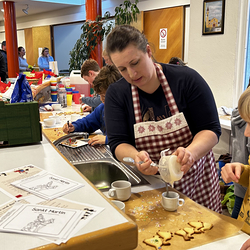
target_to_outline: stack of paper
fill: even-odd
[[[8,211],[5,215],[0,218],[0,231],[25,234],[40,236],[48,238],[52,240],[60,239],[60,241],[64,241],[71,237],[72,232],[82,217],[85,211],[46,206],[27,204],[29,205],[18,204]]]
[[[34,194],[35,195],[47,200],[51,200],[64,195],[84,186],[83,184],[68,179],[48,172],[46,171],[42,171],[37,174],[11,183],[14,186],[27,191]]]

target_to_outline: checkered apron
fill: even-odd
[[[136,147],[139,151],[144,150],[148,152],[152,160],[156,162],[160,160],[160,152],[165,149],[170,148],[170,149],[166,154],[170,155],[179,147],[187,147],[191,142],[193,138],[183,113],[180,113],[176,104],[168,83],[162,71],[155,65],[158,78],[159,79],[168,103],[172,116],[160,121],[152,121],[142,122],[142,118],[138,91],[136,86],[131,85],[133,103],[136,123],[134,126],[134,130]],[[174,188],[181,192],[196,202],[208,208],[220,213],[222,213],[220,197],[220,189],[214,156],[211,149],[208,154],[197,161],[193,165],[181,180],[174,182]]]

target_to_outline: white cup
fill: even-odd
[[[116,200],[112,200],[111,202],[115,205],[121,210],[125,213],[125,204],[123,202]]]
[[[167,192],[162,193],[162,205],[165,210],[170,211],[176,211],[178,207],[179,206],[183,206],[185,201],[184,200],[184,199],[179,198],[179,194],[178,193],[173,191],[169,191],[167,196]]]
[[[59,116],[49,116],[49,118],[54,119],[55,119],[57,124],[60,124],[61,120],[61,117]]]
[[[111,197],[121,201],[124,201],[129,199],[131,195],[131,183],[129,181],[119,180],[120,181],[116,181],[111,184],[111,188],[108,192],[108,195]]]
[[[45,126],[54,126],[56,123],[56,119],[55,119],[47,118],[49,119],[44,119],[43,121]]]
[[[79,119],[80,118],[79,114],[71,114],[71,122],[73,122]]]

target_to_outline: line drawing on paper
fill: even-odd
[[[54,181],[51,181],[45,184],[41,184],[30,188],[30,189],[35,191],[38,192],[45,190],[51,189],[55,189],[59,186],[56,185],[52,186],[53,182]]]
[[[29,222],[26,226],[21,229],[21,231],[38,232],[39,232],[39,230],[49,224],[50,224],[54,223],[55,219],[54,218],[47,220],[45,220],[44,216],[41,214],[39,214],[36,219],[32,222]]]

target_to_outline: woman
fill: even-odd
[[[22,73],[20,72],[30,71],[29,67],[28,69],[28,64],[26,59],[24,58],[25,54],[25,50],[24,48],[20,46],[21,47],[18,47],[19,63],[19,72]]]
[[[123,78],[117,82],[109,86],[105,100],[105,119],[109,143],[112,153],[121,162],[125,156],[132,157],[136,162],[143,161],[144,163],[135,165],[143,174],[150,175],[157,173],[158,168],[150,166],[151,161],[158,161],[162,150],[170,148],[167,154],[175,154],[182,167],[185,175],[181,180],[175,183],[175,188],[198,203],[221,213],[220,190],[214,157],[211,149],[218,141],[221,131],[217,111],[212,92],[202,77],[195,71],[187,67],[179,67],[169,64],[160,64],[159,68],[151,59],[152,53],[147,40],[143,34],[132,26],[122,25],[114,28],[107,38],[107,51],[112,61],[122,74]]]
[[[41,71],[43,71],[43,69],[49,69],[49,63],[50,61],[54,61],[53,57],[49,55],[49,49],[46,47],[44,47],[42,51],[41,55],[38,59],[38,64],[40,72]]]

